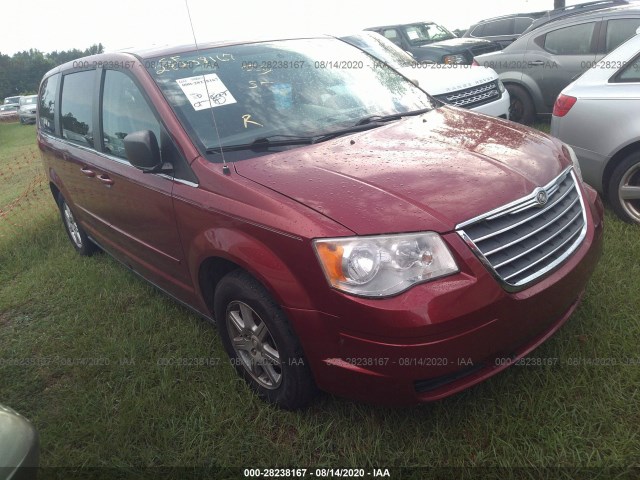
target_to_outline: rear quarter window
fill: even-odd
[[[614,83],[640,83],[640,55],[639,55],[625,66],[614,78]]]

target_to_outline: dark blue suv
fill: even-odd
[[[498,43],[483,39],[458,37],[442,26],[432,22],[419,22],[410,24],[373,27],[365,29],[379,33],[406,51],[412,54],[418,62],[470,65],[475,56],[500,50],[502,48]]]

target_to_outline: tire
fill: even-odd
[[[623,220],[630,223],[640,224],[640,152],[637,151],[632,153],[624,158],[615,168],[609,180],[607,194],[608,200],[615,213]]]
[[[223,345],[235,368],[259,397],[283,409],[292,410],[303,408],[311,402],[317,391],[307,361],[304,357],[300,344],[283,312],[262,285],[246,272],[242,270],[234,270],[221,279],[216,289],[214,299],[214,314]]]
[[[527,91],[522,86],[512,85],[506,85],[506,88],[510,96],[509,119],[515,122],[527,125],[532,124],[535,119],[536,114],[532,99]]]
[[[59,195],[58,202],[60,212],[65,230],[75,250],[82,256],[90,256],[98,250],[98,247],[90,240],[81,226],[76,220],[74,215],[66,201],[62,195]]]

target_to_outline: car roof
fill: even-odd
[[[392,24],[379,26],[371,27],[366,28],[365,30],[374,30],[386,28],[390,28],[408,26],[424,24],[437,24],[436,22],[428,20],[424,20],[426,21],[419,21],[406,23]]]
[[[197,45],[193,43],[178,45],[171,45],[155,46],[144,48],[121,49],[118,53],[129,53],[144,59],[156,57],[183,52],[188,52],[207,49],[247,44],[265,43],[292,40],[313,39],[329,39],[334,37],[329,35],[319,34],[315,35],[290,37],[276,37],[270,36],[236,39],[229,39],[199,43]]]
[[[43,77],[48,77],[56,73],[74,69],[82,69],[76,66],[81,61],[90,64],[100,62],[110,57],[116,58],[120,55],[133,55],[143,60],[189,52],[194,52],[207,49],[238,45],[264,43],[292,40],[317,39],[329,39],[338,40],[329,35],[319,34],[315,35],[298,37],[261,37],[250,39],[243,39],[223,40],[199,43],[193,43],[177,45],[168,45],[120,49],[120,50],[91,55],[70,61],[55,67],[47,72]]]
[[[533,19],[539,18],[545,15],[549,11],[538,11],[536,12],[518,13],[493,17],[481,20],[473,24],[472,27],[474,27],[486,23],[498,20],[514,18],[535,18]]]
[[[538,18],[522,33],[525,34],[550,23],[567,19],[580,18],[591,18],[595,16],[599,16],[617,11],[623,11],[629,9],[638,9],[640,4],[631,2],[628,0],[602,0],[566,7],[561,9],[551,10],[547,12],[548,14]]]

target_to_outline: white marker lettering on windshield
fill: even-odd
[[[242,117],[244,124],[244,128],[248,128],[248,125],[249,123],[254,124],[258,126],[263,127],[263,125],[259,123],[252,120],[251,121],[251,116],[250,114],[246,114],[242,116]]]

